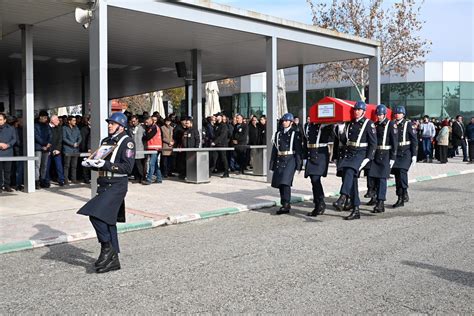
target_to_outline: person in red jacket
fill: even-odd
[[[149,157],[149,165],[146,180],[141,183],[145,185],[150,185],[153,181],[153,176],[157,177],[156,178],[156,183],[162,183],[162,176],[160,168],[160,162],[162,147],[162,139],[161,130],[154,122],[153,117],[145,117],[145,132],[143,138],[145,143],[146,150],[151,151],[156,151],[156,153],[151,154]]]

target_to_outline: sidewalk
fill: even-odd
[[[119,225],[119,232],[178,223],[259,208],[273,206],[279,199],[278,190],[270,187],[263,177],[248,175],[233,175],[229,178],[212,177],[209,184],[189,184],[170,178],[162,183],[145,186],[138,184],[130,184],[126,200],[127,216],[127,223]],[[21,192],[9,193],[0,193],[0,253],[64,242],[96,237],[87,216],[76,215],[77,210],[90,199],[90,187],[86,185],[72,185],[68,187],[54,187],[40,190],[32,194],[26,194]],[[423,181],[435,178],[467,173],[474,173],[474,165],[463,163],[459,157],[443,165],[436,163],[428,164],[418,163],[409,173],[410,182]],[[305,179],[302,173],[296,175],[292,192],[296,201],[310,200],[312,192],[309,179]],[[323,179],[323,185],[327,196],[337,194],[342,180],[335,176],[335,165],[331,163],[328,177]],[[360,186],[361,190],[365,190],[366,182],[361,177]]]

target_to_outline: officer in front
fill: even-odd
[[[125,205],[124,201],[128,188],[128,175],[132,173],[135,157],[135,145],[133,139],[126,133],[127,119],[123,113],[114,113],[107,119],[109,136],[105,138],[101,141],[101,145],[113,145],[115,147],[111,153],[103,159],[85,159],[82,163],[82,167],[91,168],[99,172],[99,176],[97,180],[97,195],[82,207],[77,214],[88,215],[96,233],[101,246],[101,252],[95,264],[97,274],[120,269],[120,265],[118,254],[120,251],[118,240],[116,222],[125,222]]]
[[[283,128],[275,133],[273,141],[273,145],[270,163],[270,169],[273,173],[271,186],[275,188],[279,188],[282,207],[276,212],[277,215],[289,213],[291,206],[291,188],[295,172],[297,170],[301,171],[302,167],[302,135],[296,130],[292,128],[292,125],[294,118],[291,113],[286,113],[281,118],[280,122]]]
[[[385,211],[384,202],[386,199],[387,183],[387,179],[390,175],[390,171],[395,161],[398,144],[398,135],[396,125],[386,117],[387,113],[387,109],[385,105],[381,104],[376,107],[377,121],[375,124],[377,135],[377,147],[374,159],[371,161],[370,168],[368,172],[368,180],[374,185],[375,191],[375,195],[368,204],[375,201],[375,206],[371,213],[380,213]]]
[[[395,162],[390,173],[394,174],[396,183],[396,193],[398,197],[397,201],[392,208],[396,208],[404,206],[404,202],[409,202],[408,189],[408,172],[411,166],[415,166],[417,159],[417,137],[413,129],[411,121],[405,118],[406,114],[406,109],[402,106],[396,106],[394,110],[395,118],[394,123],[398,130],[398,148]]]
[[[347,200],[350,197],[353,206],[351,214],[343,219],[349,220],[358,219],[360,218],[359,206],[360,202],[358,188],[358,180],[359,174],[366,164],[370,162],[374,157],[377,144],[375,125],[371,120],[364,117],[366,109],[366,103],[359,101],[353,106],[354,118],[347,127],[345,131],[346,137],[346,149],[339,166],[342,170],[343,183],[340,192],[340,196],[337,201],[332,204],[338,211],[342,211]]]
[[[305,169],[305,178],[310,177],[312,186],[314,210],[306,215],[315,217],[324,213],[326,206],[324,199],[324,192],[320,177],[326,177],[328,172],[329,160],[328,142],[332,137],[334,133],[334,126],[331,124],[326,124],[308,123],[306,130],[306,135],[304,143],[304,155],[307,159]]]

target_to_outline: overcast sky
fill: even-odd
[[[432,41],[432,51],[426,59],[430,61],[474,61],[474,0],[425,0],[422,10],[422,17],[426,22],[424,29],[421,34]],[[283,18],[311,24],[311,12],[305,0],[213,0],[216,2]],[[391,4],[394,0],[384,0]]]

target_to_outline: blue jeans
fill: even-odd
[[[424,156],[427,159],[432,159],[432,145],[431,138],[429,137],[423,137],[422,140]]]
[[[152,178],[154,174],[156,177],[156,182],[160,183],[161,181],[162,183],[162,176],[160,168],[160,164],[161,152],[157,152],[156,154],[152,154],[150,155],[149,164],[147,175],[147,181],[152,183]]]
[[[61,156],[60,154],[53,156],[51,153],[48,160],[46,173],[45,180],[46,183],[50,183],[50,173],[51,161],[54,160],[54,161],[59,183],[64,183],[65,179],[64,175],[64,171]]]

